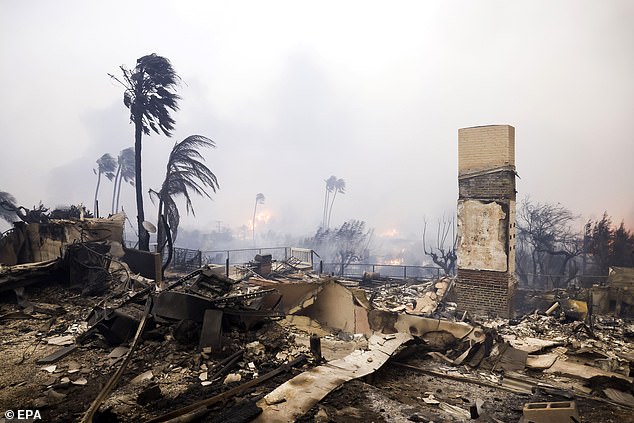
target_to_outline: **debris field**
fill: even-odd
[[[587,316],[570,307],[569,293],[551,293],[556,301],[513,319],[470,316],[453,303],[451,278],[428,281],[395,281],[370,275],[362,280],[346,280],[316,274],[309,269],[298,270],[293,260],[264,275],[242,269],[243,277],[229,278],[224,266],[205,266],[188,274],[170,274],[159,282],[136,275],[112,253],[111,243],[86,242],[69,249],[91,253],[57,260],[54,268],[43,264],[8,266],[0,268],[0,322],[2,329],[0,375],[0,403],[4,409],[40,409],[43,421],[87,421],[336,422],[371,421],[378,422],[547,421],[632,422],[634,406],[632,375],[634,326],[631,319],[610,314]],[[94,263],[98,257],[106,258],[101,268]],[[85,263],[70,272],[70,263]],[[565,420],[538,420],[542,415]]]

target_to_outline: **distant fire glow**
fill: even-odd
[[[255,226],[256,228],[261,225],[267,224],[270,220],[272,216],[270,212],[266,210],[262,210],[264,211],[258,211],[255,218]],[[249,220],[248,223],[248,227],[251,228],[253,224],[253,220]]]
[[[388,237],[392,238],[397,236],[399,235],[399,231],[395,228],[393,228],[381,233],[380,236],[384,237]]]
[[[404,248],[399,251],[398,255],[394,254],[390,255],[386,257],[382,260],[383,264],[390,265],[405,265],[405,260],[404,258],[406,251]]]

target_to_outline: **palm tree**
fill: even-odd
[[[159,253],[163,248],[166,242],[170,243],[168,260],[163,266],[164,270],[171,259],[172,245],[176,238],[180,218],[180,214],[175,201],[177,196],[182,195],[186,201],[186,211],[195,215],[190,196],[191,192],[211,199],[208,189],[210,189],[215,193],[219,187],[217,178],[204,163],[204,159],[197,149],[204,147],[215,147],[215,143],[211,139],[198,135],[191,135],[173,147],[168,160],[165,178],[159,191],[150,190],[150,194],[158,198],[159,202],[158,211],[158,221],[157,246]]]
[[[16,211],[17,209],[16,204],[16,200],[9,192],[0,191],[0,219],[2,219],[9,223],[13,223],[16,217]]]
[[[252,228],[253,238],[254,247],[255,245],[255,222],[257,206],[259,204],[263,204],[265,200],[265,196],[261,193],[256,194],[252,224]]]
[[[121,185],[122,180],[134,186],[135,168],[135,156],[133,147],[130,147],[125,149],[121,150],[117,159],[118,164],[117,171],[115,175],[112,202],[111,213],[113,214],[119,212],[119,201]]]
[[[127,69],[121,65],[121,68],[124,78],[120,79],[111,74],[110,77],[125,87],[124,104],[130,111],[130,119],[135,125],[135,179],[139,244],[139,249],[149,251],[149,234],[143,226],[144,215],[141,163],[142,135],[150,135],[151,131],[171,137],[175,122],[170,115],[170,111],[177,111],[179,97],[174,91],[180,80],[168,59],[154,54],[139,58],[134,69]]]
[[[327,228],[329,228],[332,211],[336,196],[337,193],[345,194],[345,190],[346,186],[344,179],[340,179],[335,180],[337,181],[334,184],[334,193],[330,206],[327,223]]]
[[[334,189],[337,177],[333,175],[326,180],[325,179],[326,186],[324,206],[323,213],[322,223],[322,227],[327,228],[327,215],[329,199],[330,194]]]
[[[115,160],[110,154],[106,153],[99,158],[96,162],[98,165],[97,169],[93,169],[93,171],[98,177],[95,194],[94,201],[94,213],[95,217],[99,217],[98,202],[98,192],[100,187],[100,183],[101,175],[105,174],[108,179],[112,181],[115,175],[114,172],[117,165]]]

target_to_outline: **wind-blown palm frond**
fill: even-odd
[[[151,54],[139,58],[134,69],[121,68],[125,81],[120,81],[126,88],[124,95],[124,104],[130,111],[130,120],[136,124],[138,118],[141,122],[143,133],[149,136],[151,131],[171,136],[175,121],[170,115],[170,111],[177,111],[180,97],[173,90],[179,85],[180,79],[168,59],[155,54]]]
[[[16,219],[16,212],[17,208],[16,204],[16,200],[9,192],[0,191],[0,218],[8,222],[9,223],[13,223]]]
[[[132,146],[121,151],[118,158],[121,169],[121,176],[124,181],[134,186],[135,166],[134,148]]]
[[[160,191],[154,191],[154,196],[159,198],[159,212],[158,221],[159,227],[158,242],[160,247],[164,242],[165,238],[161,216],[165,216],[172,235],[172,240],[176,239],[178,227],[180,220],[180,214],[175,200],[179,195],[185,199],[187,213],[195,214],[192,203],[191,195],[195,194],[204,197],[211,198],[209,190],[215,193],[219,186],[216,176],[204,163],[204,159],[198,149],[205,147],[210,148],[216,146],[212,140],[200,135],[191,135],[175,145],[168,159],[166,175]]]
[[[96,171],[106,175],[106,176],[110,181],[114,178],[117,165],[116,160],[110,154],[106,153],[101,156],[96,162],[98,166]]]

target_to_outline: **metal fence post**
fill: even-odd
[[[226,277],[229,277],[229,257],[227,257],[225,265],[225,269]]]
[[[323,260],[320,260],[319,273],[320,275],[323,274]]]

